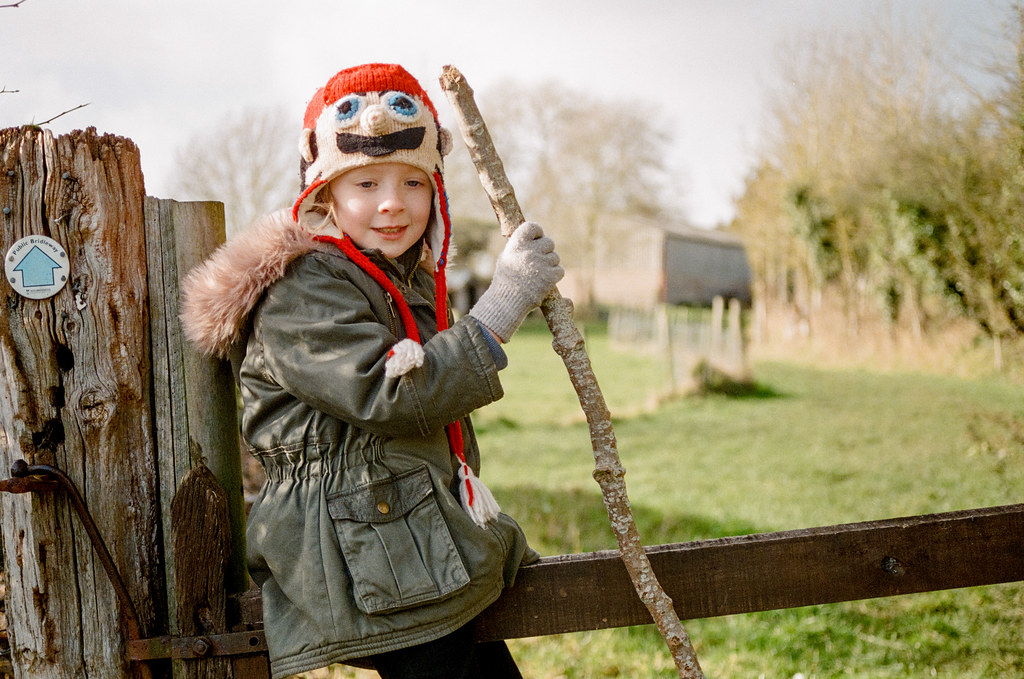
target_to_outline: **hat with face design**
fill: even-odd
[[[340,71],[317,91],[307,106],[299,148],[301,156],[300,168],[302,191],[293,208],[293,216],[297,222],[311,207],[319,190],[333,179],[354,168],[378,163],[405,163],[421,170],[431,179],[434,196],[434,212],[426,239],[437,264],[443,268],[449,239],[449,221],[443,183],[443,157],[451,150],[451,134],[439,124],[436,110],[418,81],[400,65],[375,63],[358,66]]]

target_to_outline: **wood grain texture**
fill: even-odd
[[[63,246],[70,259],[70,281],[56,296],[41,301],[22,298],[5,284],[0,322],[0,453],[5,468],[15,459],[58,467],[72,478],[81,491],[136,604],[145,634],[162,633],[165,599],[160,558],[157,482],[151,411],[143,218],[144,189],[138,149],[130,140],[89,129],[55,137],[48,130],[28,127],[0,130],[0,200],[7,209],[0,219],[3,252],[24,235],[49,235]],[[104,677],[149,674],[144,669],[127,667],[117,599],[84,531],[62,496],[3,495],[1,502],[11,641],[16,677]]]
[[[180,577],[177,554],[172,541],[172,502],[190,471],[203,465],[217,480],[225,493],[225,509],[230,528],[229,554],[221,584],[229,594],[248,588],[248,575],[244,565],[245,545],[245,521],[234,380],[228,362],[202,356],[185,341],[179,318],[181,284],[191,269],[203,261],[224,241],[224,208],[220,202],[185,202],[147,197],[145,207],[150,298],[150,329],[154,378],[154,411],[160,483],[159,502],[163,516],[169,628],[175,636],[188,636],[179,627],[175,581]],[[181,678],[193,671],[188,661],[174,660],[174,677]]]
[[[178,636],[187,637],[220,634],[228,631],[226,612],[225,569],[231,549],[231,531],[228,518],[228,496],[208,468],[200,463],[187,474],[176,492],[172,505],[172,528],[176,569],[175,586]],[[180,676],[186,679],[225,679],[231,676],[231,660],[224,656],[181,661]]]
[[[227,585],[229,592],[242,592],[249,584],[244,565],[244,510],[234,382],[228,362],[201,356],[185,340],[179,319],[181,282],[193,268],[207,258],[224,240],[224,205],[218,202],[183,202],[147,197],[145,207],[150,295],[150,329],[154,370],[154,397],[161,493],[160,502],[163,513],[165,538],[170,535],[170,505],[174,493],[191,469],[202,462],[207,466],[227,492],[228,511],[232,529],[232,556],[227,567]],[[168,581],[173,582],[174,558],[167,558]],[[174,623],[173,604],[170,611],[172,630]],[[174,554],[168,543],[167,554]]]

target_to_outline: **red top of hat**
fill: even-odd
[[[372,63],[345,69],[339,72],[314,94],[307,107],[304,119],[304,129],[313,129],[324,108],[332,104],[345,95],[352,93],[375,92],[391,90],[401,91],[419,98],[429,109],[436,121],[437,112],[429,98],[417,80],[400,65],[394,64]]]

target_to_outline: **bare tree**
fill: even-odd
[[[299,165],[297,149],[298,130],[284,111],[279,109],[246,109],[217,123],[207,131],[197,134],[176,153],[173,187],[179,198],[191,200],[216,200],[225,203],[227,237],[240,233],[259,216],[290,205],[299,193]]]
[[[528,217],[542,221],[558,242],[559,251],[567,266],[580,272],[584,288],[576,303],[587,304],[592,298],[594,271],[604,240],[614,240],[619,234],[607,234],[598,227],[603,217],[614,215],[657,216],[671,203],[665,158],[670,137],[650,114],[656,107],[637,102],[628,108],[616,100],[608,100],[553,82],[531,88],[507,81],[481,97],[493,136],[506,157],[505,163],[516,186],[522,187],[521,199]]]

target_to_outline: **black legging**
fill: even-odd
[[[468,625],[444,637],[416,646],[380,654],[370,658],[382,679],[523,679],[504,641],[477,643],[472,640],[472,625]]]

